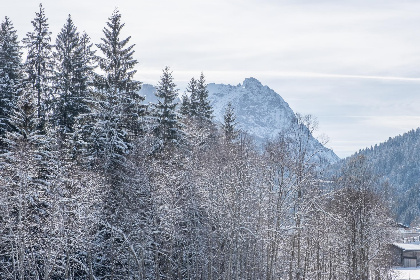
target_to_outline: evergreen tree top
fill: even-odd
[[[236,117],[234,112],[234,108],[232,106],[231,102],[229,102],[225,110],[224,117],[224,122],[222,125],[224,132],[226,141],[229,142],[233,141],[238,135],[238,131],[236,129]]]
[[[57,36],[56,44],[56,48],[58,47],[63,48],[63,46],[69,47],[69,44],[73,43],[78,40],[79,34],[71,18],[71,15],[69,14],[67,19],[59,34]],[[73,40],[69,40],[72,39],[74,39]],[[72,38],[77,38],[75,39]]]
[[[194,77],[192,77],[189,83],[188,83],[186,91],[190,94],[190,99],[192,94],[196,94],[197,84],[197,82]]]
[[[133,67],[139,62],[133,58],[135,44],[128,46],[127,45],[132,36],[130,36],[125,39],[120,39],[120,33],[125,24],[121,23],[121,15],[119,11],[115,10],[106,24],[108,26],[103,29],[104,38],[101,38],[102,43],[96,45],[103,53],[105,57],[99,58],[99,66],[107,75],[97,80],[97,87],[103,89],[111,89],[114,93],[118,92],[133,93],[139,90],[141,86],[140,82],[133,80],[134,75],[137,71]]]
[[[17,35],[12,23],[8,17],[5,17],[5,21],[0,24],[0,148],[4,147],[3,137],[5,136],[6,131],[12,130],[11,122],[10,121],[13,109],[15,106],[17,98],[20,93],[22,79],[23,77],[21,57],[21,48],[19,44]]]
[[[10,79],[14,79],[18,78],[17,76],[20,71],[21,61],[21,48],[19,44],[17,33],[12,23],[8,17],[5,17],[5,20],[1,23],[0,30],[0,71],[3,71],[4,74],[7,74]]]
[[[51,42],[51,34],[43,6],[40,3],[39,12],[36,12],[36,16],[31,22],[33,26],[34,30],[27,33],[26,37],[22,41],[25,47],[28,51],[26,63],[27,70],[29,74],[29,78],[38,89],[40,92],[44,91],[41,84],[48,80],[48,75],[52,68],[52,55],[51,51],[52,47]],[[42,78],[37,76],[40,71]],[[39,81],[43,79],[43,82]]]
[[[18,38],[16,30],[14,28],[13,24],[9,18],[10,17],[5,16],[5,18],[3,22],[1,23],[0,34],[0,43],[3,44],[8,41],[4,39],[6,39],[6,38],[13,42],[18,42]]]
[[[175,88],[176,86],[173,80],[172,72],[168,66],[166,66],[163,71],[163,73],[159,82],[155,93],[158,98],[160,99],[164,99],[165,104],[166,103],[171,103],[176,99],[177,95],[178,89]]]
[[[200,77],[197,83],[197,87],[198,107],[198,115],[204,120],[206,120],[211,121],[213,112],[212,108],[208,99],[208,91],[207,86],[203,72],[202,71]]]
[[[208,93],[206,81],[203,73],[201,73],[200,77],[197,81],[193,76],[188,85],[186,90],[190,95],[189,100],[183,99],[184,104],[181,111],[185,112],[188,111],[188,114],[193,117],[197,117],[201,121],[207,122],[211,121],[213,112],[212,108],[208,99]],[[185,113],[182,114],[186,115]]]
[[[70,65],[73,57],[77,55],[77,53],[79,46],[79,34],[71,18],[70,14],[60,32],[57,36],[56,43],[56,51],[54,54],[56,58],[61,65],[58,70],[60,71],[65,70],[69,71],[74,65]],[[63,72],[58,74],[64,74]]]
[[[24,40],[25,45],[33,45],[35,41],[39,43],[43,42],[45,44],[50,42],[51,40],[51,33],[49,30],[49,24],[47,23],[48,19],[45,14],[45,11],[41,3],[39,6],[40,9],[39,12],[34,13],[36,14],[35,18],[31,21],[32,25],[33,25],[34,31],[29,32],[28,31],[27,36]]]

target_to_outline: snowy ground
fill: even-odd
[[[397,267],[393,269],[398,280],[420,280],[420,267],[414,268],[413,267],[409,268]]]

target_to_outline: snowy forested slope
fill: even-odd
[[[364,155],[374,171],[386,181],[390,183],[393,199],[396,206],[396,213],[401,222],[408,224],[415,219],[420,216],[419,194],[420,182],[420,128],[392,138],[390,137],[388,141],[360,151],[353,156]]]

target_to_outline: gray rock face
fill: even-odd
[[[143,84],[140,90],[140,95],[141,95],[145,97],[144,103],[146,104],[153,103],[157,103],[158,100],[154,93],[155,93],[156,89],[153,85],[147,84]]]
[[[239,128],[247,132],[256,139],[257,143],[262,144],[265,140],[274,138],[280,134],[284,134],[288,130],[296,126],[296,117],[293,111],[281,96],[267,86],[263,86],[256,78],[246,78],[243,83],[236,86],[212,83],[208,85],[209,94],[209,98],[213,107],[216,122],[223,122],[223,116],[227,105],[230,101],[235,111],[237,124]],[[326,163],[333,163],[339,160],[338,156],[331,150],[325,147],[317,140],[311,136],[309,140],[309,146],[312,151],[320,151],[317,156],[316,159]]]

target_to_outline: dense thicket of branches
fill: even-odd
[[[204,75],[191,80],[182,104],[176,104],[177,90],[170,69],[165,67],[156,92],[158,103],[147,108],[142,104],[143,98],[138,93],[141,83],[134,79],[135,69],[134,46],[127,46],[130,37],[120,39],[123,26],[119,12],[115,10],[105,28],[102,43],[96,45],[103,56],[96,56],[88,36],[79,34],[69,15],[53,47],[44,10],[42,5],[33,22],[34,28],[23,41],[29,55],[22,64],[20,47],[10,19],[6,18],[0,29],[0,135],[1,139],[0,184],[0,279],[162,279],[388,279],[389,262],[386,249],[391,224],[378,182],[363,158],[357,158],[348,163],[336,180],[326,181],[321,178],[323,167],[309,151],[308,137],[313,127],[311,118],[296,115],[297,127],[267,143],[262,151],[254,146],[252,139],[235,127],[234,107],[226,107],[225,124],[213,124]],[[100,74],[93,71],[97,65],[101,70]]]

